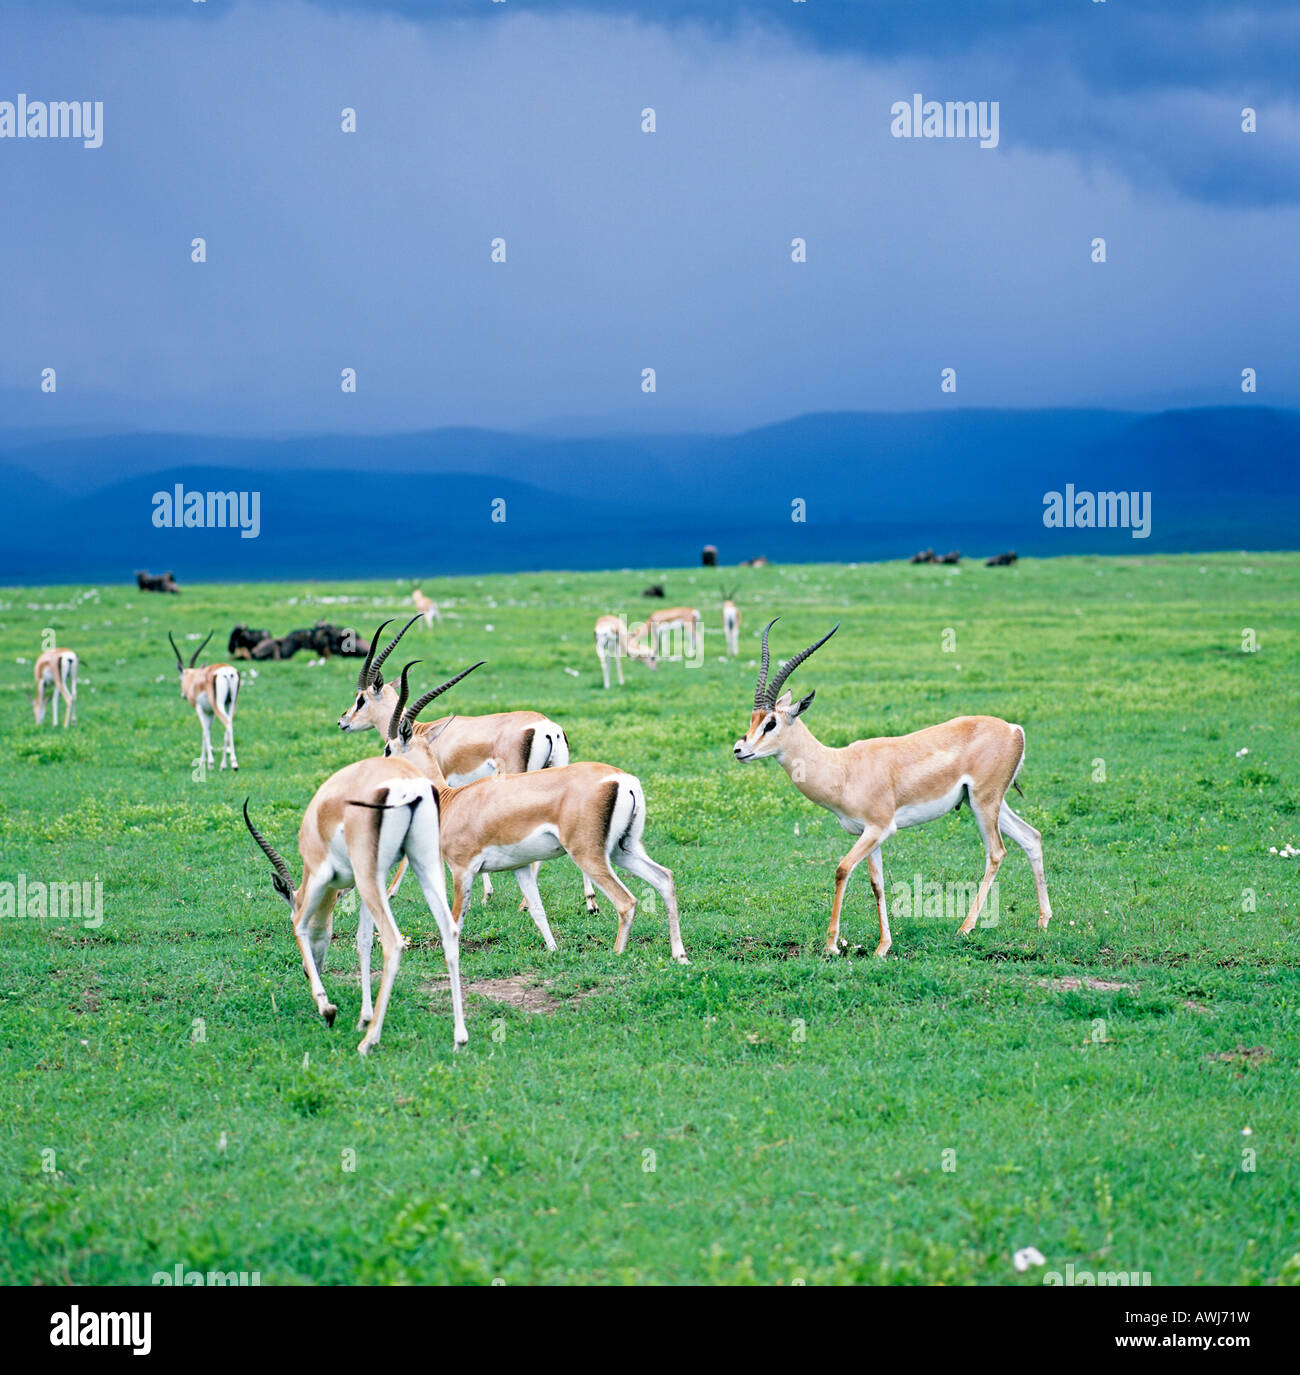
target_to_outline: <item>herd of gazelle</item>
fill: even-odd
[[[376,632],[358,678],[356,697],[337,723],[346,732],[376,728],[384,738],[384,754],[344,766],[318,787],[299,826],[300,883],[243,809],[247,827],[274,867],[273,885],[290,905],[294,933],[318,1012],[331,1026],[337,1013],[321,980],[338,892],[355,887],[360,901],[357,946],[361,964],[363,1055],[378,1042],[405,941],[389,902],[409,864],[438,927],[451,985],[455,1047],[467,1042],[459,973],[459,939],[475,877],[511,871],[547,949],[557,948],[536,883],[539,863],[566,855],[581,869],[589,912],[596,911],[595,889],[605,894],[617,912],[616,954],[625,949],[638,901],[614,869],[646,881],[665,901],[672,956],[685,964],[673,873],[650,858],[642,841],[648,810],[641,781],[621,769],[597,762],[571,763],[567,735],[552,719],[533,710],[417,721],[424,708],[481,665],[482,660],[408,703],[411,662],[402,669],[397,688],[383,680],[382,664],[416,620],[433,618],[424,607],[376,653],[387,620]],[[804,796],[833,813],[855,842],[837,866],[825,951],[838,953],[844,893],[854,870],[866,859],[880,925],[879,958],[891,949],[880,848],[896,831],[925,823],[968,803],[986,848],[986,870],[960,934],[972,931],[1006,852],[1004,836],[1025,850],[1035,883],[1041,929],[1051,918],[1040,836],[1006,801],[1025,758],[1024,728],[991,716],[964,716],[902,736],[869,738],[836,749],[820,743],[802,720],[816,693],[795,700],[784,684],[795,670],[834,635],[838,626],[769,673],[772,620],[763,631],[751,722],[732,750],[738,762],[775,757]],[[205,762],[214,763],[209,727],[214,714],[225,728],[221,765],[237,768],[232,727],[240,675],[229,663],[196,667],[207,638],[185,663],[169,632],[183,695],[200,718]],[[635,656],[655,668],[665,633],[681,633],[694,646],[702,632],[699,611],[680,606],[655,612],[633,632],[620,617],[601,617],[596,624],[597,649],[609,687],[608,660]],[[46,692],[66,703],[65,728],[75,717],[77,654],[56,646],[36,659],[36,721],[44,722]],[[729,655],[738,655],[740,612],[730,595],[724,600],[723,625]],[[383,954],[380,988],[372,1003],[370,959],[376,927]],[[444,863],[452,872],[452,902],[447,902]]]
[[[319,975],[332,937],[332,912],[339,891],[356,886],[361,907],[357,939],[362,975],[361,1054],[378,1043],[405,939],[399,931],[385,886],[389,871],[404,858],[413,869],[440,933],[452,993],[454,1046],[467,1042],[459,974],[459,935],[476,874],[511,870],[548,950],[556,947],[537,887],[534,865],[566,854],[613,905],[619,918],[614,952],[623,953],[638,901],[613,871],[620,868],[653,886],[665,902],[673,957],[685,964],[672,872],[652,860],[641,843],[647,811],[640,780],[622,770],[599,763],[570,764],[563,731],[543,755],[535,743],[554,724],[536,713],[513,713],[493,718],[443,718],[419,729],[417,716],[435,699],[481,665],[480,661],[408,704],[408,677],[417,660],[403,667],[396,690],[382,682],[381,665],[415,618],[377,655],[373,650],[388,622],[377,631],[358,679],[356,702],[338,723],[345,729],[363,729],[387,708],[384,756],[345,766],[320,785],[298,831],[303,878],[296,887],[283,859],[243,812],[250,832],[275,867],[274,886],[291,906],[294,931],[318,1011],[331,1025],[336,1014]],[[384,955],[380,986],[372,1006],[369,985],[370,955],[376,926]],[[509,743],[509,753],[471,757],[471,740],[484,752]],[[453,871],[453,901],[448,909],[443,862]],[[444,755],[445,741],[460,725],[463,738]],[[508,715],[532,718],[511,730]],[[443,758],[453,758],[459,772],[449,776]],[[457,786],[450,777],[469,778]]]

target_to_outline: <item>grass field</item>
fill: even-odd
[[[1054,1271],[1148,1272],[1154,1284],[1300,1281],[1300,861],[1269,853],[1300,842],[1300,554],[1026,561],[1013,569],[806,566],[744,571],[742,657],[725,663],[713,581],[701,570],[666,573],[670,597],[706,607],[708,651],[702,668],[630,666],[625,690],[602,692],[589,629],[599,611],[637,611],[649,572],[515,575],[438,582],[444,626],[408,635],[420,683],[486,657],[489,665],[448,695],[448,711],[540,708],[567,726],[575,759],[598,759],[638,773],[649,797],[648,850],[675,871],[690,968],[671,963],[663,914],[640,909],[626,956],[614,957],[610,904],[589,918],[568,860],[543,866],[541,887],[561,949],[548,957],[508,875],[467,920],[462,973],[468,985],[529,975],[539,1011],[468,993],[469,1048],[453,1056],[440,946],[414,884],[403,885],[396,912],[411,940],[377,1054],[358,1057],[355,918],[340,914],[325,980],[341,1011],[332,1031],[316,1017],[281,902],[238,814],[242,800],[294,866],[300,812],[331,770],[377,749],[376,734],[343,736],[334,725],[354,690],[355,661],[266,663],[242,688],[235,725],[241,770],[191,781],[200,730],[180,695],[165,632],[225,635],[238,619],[282,632],[322,617],[363,629],[405,608],[410,586],[368,583],[195,586],[170,599],[122,587],[0,592],[1,880],[102,880],[102,926],[14,915],[0,922],[0,1281],[146,1284],[157,1270],[245,1272],[264,1282],[916,1282],[1042,1284],[1044,1270],[1015,1274],[1010,1254],[1034,1245]],[[903,732],[965,713],[996,713],[1027,727],[1021,813],[1042,831],[1055,920],[1039,932],[1029,865],[1014,846],[1002,868],[998,923],[955,937],[962,915],[893,914],[893,953],[876,962],[874,905],[863,866],[845,904],[846,958],[821,957],[835,865],[851,838],[798,794],[776,764],[735,765],[730,748],[749,718],[759,628],[779,612],[774,650],[788,656],[840,619],[844,628],[791,682],[818,697],[805,720],[825,743]],[[886,843],[886,887],[978,881],[984,852],[967,809]],[[77,727],[36,729],[25,699],[43,627],[84,656]]]

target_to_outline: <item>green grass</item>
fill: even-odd
[[[238,814],[245,793],[261,826],[292,859],[300,812],[330,771],[376,749],[377,736],[338,733],[356,664],[269,663],[242,688],[236,722],[241,771],[191,781],[199,727],[180,697],[164,632],[225,634],[237,619],[283,631],[321,616],[364,628],[403,610],[409,589],[392,583],[190,587],[177,599],[123,589],[21,589],[0,594],[3,879],[102,879],[104,924],[96,929],[17,915],[0,921],[0,1281],[146,1284],[157,1269],[259,1272],[263,1282],[1042,1282],[1042,1271],[1016,1276],[1009,1255],[1032,1244],[1055,1270],[1148,1271],[1154,1283],[1276,1283],[1300,1269],[1300,960],[1296,900],[1300,863],[1268,852],[1300,841],[1300,555],[1024,561],[1014,570],[802,566],[746,575],[741,660],[722,663],[719,616],[705,571],[668,572],[670,597],[706,606],[708,656],[701,670],[630,668],[626,689],[602,692],[589,629],[599,611],[636,610],[647,573],[498,576],[437,583],[452,612],[441,629],[409,634],[420,683],[485,656],[489,665],[453,692],[455,711],[541,708],[567,726],[574,752],[637,772],[649,796],[648,850],[675,870],[690,968],[671,963],[663,916],[641,908],[626,955],[614,957],[610,906],[590,918],[567,860],[543,867],[542,890],[561,949],[548,957],[508,878],[466,923],[465,981],[536,975],[560,1006],[547,1016],[468,994],[469,1048],[455,1056],[435,926],[409,883],[396,908],[411,939],[378,1052],[358,1057],[355,918],[341,914],[324,979],[341,1010],[331,1031],[315,1015],[281,902]],[[962,713],[997,713],[1027,727],[1022,813],[1042,831],[1056,919],[1040,933],[1028,863],[1013,847],[1000,875],[1000,923],[957,939],[957,918],[894,915],[892,955],[875,962],[874,904],[862,869],[846,902],[847,959],[821,958],[835,863],[851,840],[772,764],[737,766],[729,750],[748,719],[759,627],[779,611],[775,649],[786,656],[841,619],[844,628],[792,681],[818,695],[806,721],[827,744],[911,730]],[[984,855],[968,809],[888,842],[886,884],[978,880]],[[78,727],[37,730],[23,698],[44,626],[84,657]],[[1129,987],[1056,992],[1047,980],[1100,979]]]

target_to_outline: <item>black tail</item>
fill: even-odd
[[[248,830],[274,867],[273,885],[292,908],[294,903],[294,888],[292,876],[284,860],[253,824],[248,814],[248,799],[246,798],[243,809],[243,815]]]

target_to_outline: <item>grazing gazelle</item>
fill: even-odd
[[[458,716],[418,725],[417,734],[429,735],[436,744],[438,762],[450,786],[459,786],[494,774],[523,773],[568,765],[570,756],[567,736],[560,726],[537,711],[518,711],[474,716]],[[345,733],[373,728],[385,735],[392,717],[397,695],[391,684],[385,684],[381,670],[385,659],[419,617],[413,617],[378,653],[379,638],[392,620],[381,623],[371,640],[371,649],[358,674],[356,700],[337,723]],[[590,883],[584,880],[584,891],[589,912],[596,912],[596,898]],[[492,895],[492,883],[486,872],[483,877],[484,899]]]
[[[304,878],[296,889],[284,860],[250,821],[246,800],[243,813],[249,831],[275,868],[274,887],[290,904],[295,935],[319,1014],[331,1027],[337,1012],[320,978],[332,937],[333,913],[338,891],[356,886],[361,904],[357,940],[362,976],[362,1007],[358,1029],[367,1029],[357,1051],[366,1055],[379,1040],[402,949],[409,943],[397,926],[383,886],[388,872],[401,856],[409,859],[439,930],[451,987],[455,1048],[467,1042],[459,973],[459,929],[448,908],[440,849],[439,805],[432,784],[416,766],[398,758],[371,758],[343,767],[320,786],[303,816],[298,838]],[[384,960],[379,991],[372,1008],[369,956],[377,923]]]
[[[656,658],[662,656],[663,638],[678,632],[681,636],[683,656],[693,659],[702,643],[702,615],[697,609],[689,607],[673,607],[656,610],[646,620],[646,633]]]
[[[633,775],[604,764],[586,762],[529,773],[488,777],[459,788],[447,786],[432,732],[421,734],[415,724],[418,713],[450,685],[446,684],[422,695],[407,709],[409,664],[402,671],[396,706],[388,729],[385,756],[402,756],[431,780],[437,796],[442,856],[453,872],[453,917],[460,922],[476,873],[512,871],[548,950],[557,948],[538,891],[534,865],[567,854],[587,878],[608,897],[619,915],[614,953],[624,952],[638,900],[613,872],[613,864],[644,880],[660,894],[666,907],[672,956],[681,963],[688,963],[681,939],[673,874],[650,858],[642,842],[647,809],[642,784]]]
[[[611,614],[599,616],[595,624],[595,645],[602,672],[605,690],[610,688],[609,659],[614,660],[619,686],[625,685],[622,664],[623,657],[636,658],[652,670],[657,669],[654,636],[649,636],[649,644],[645,643],[647,627],[643,625],[628,628],[625,618]]]
[[[1033,871],[1039,910],[1039,928],[1046,927],[1052,914],[1045,881],[1040,833],[1010,809],[1005,799],[1025,758],[1025,733],[1021,726],[990,716],[965,716],[903,736],[862,739],[840,749],[821,745],[800,718],[814,700],[814,691],[795,703],[789,690],[777,697],[790,674],[829,639],[838,627],[784,663],[770,684],[768,637],[774,619],[763,632],[760,665],[750,726],[733,748],[737,761],[775,757],[804,796],[831,811],[857,840],[838,866],[825,952],[836,953],[845,887],[856,866],[866,857],[879,916],[880,942],[874,954],[883,958],[891,946],[879,847],[899,829],[919,825],[969,802],[986,846],[986,871],[960,934],[971,932],[1005,853],[1003,834],[1024,849]]]
[[[50,688],[53,707],[53,726],[59,726],[59,698],[62,697],[66,704],[64,728],[75,722],[76,680],[79,663],[77,654],[72,650],[56,647],[44,651],[38,657],[34,666],[36,696],[32,703],[36,724],[43,724],[46,712],[46,690]]]
[[[211,721],[214,713],[223,726],[224,732],[220,768],[225,769],[228,755],[232,770],[238,769],[234,743],[233,718],[240,682],[239,673],[233,666],[223,663],[195,667],[197,659],[212,636],[211,630],[186,666],[170,632],[168,638],[176,658],[182,696],[196,711],[202,730],[201,760],[210,766],[215,762],[210,733]]]
[[[424,619],[427,626],[431,629],[435,619],[441,624],[441,616],[437,604],[429,598],[417,586],[412,593],[412,600],[420,616]]]
[[[728,656],[739,656],[739,634],[741,618],[740,611],[734,600],[735,590],[724,593],[722,608],[723,627]]]

